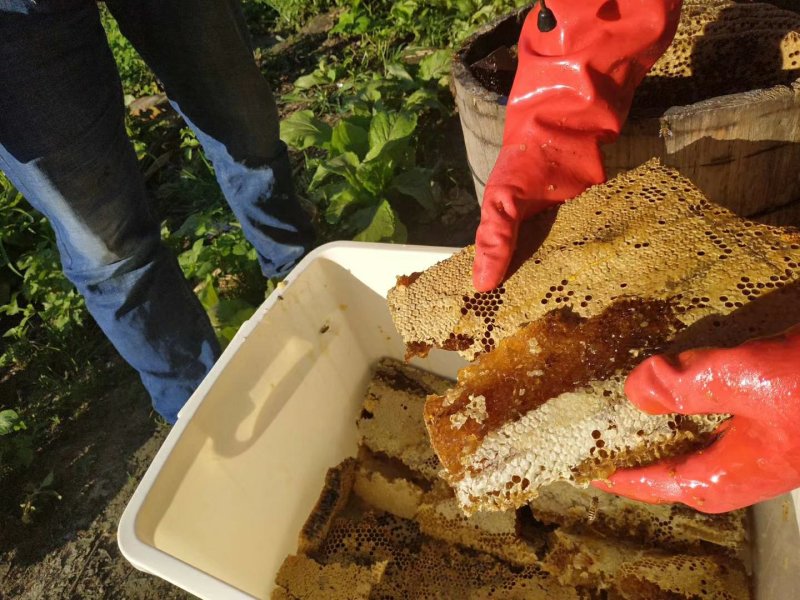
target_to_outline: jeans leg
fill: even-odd
[[[267,276],[285,275],[311,246],[313,237],[309,217],[297,203],[292,186],[290,166],[285,146],[279,139],[279,119],[271,90],[255,64],[238,0],[108,0],[107,4],[124,34],[142,55],[162,82],[171,101],[195,132],[214,167],[224,195],[242,225],[244,233],[257,250],[263,273]]]
[[[126,135],[121,85],[93,2],[87,2],[76,10],[56,14],[0,14],[0,166],[33,206],[47,216],[55,232],[65,274],[85,297],[89,311],[125,360],[138,371],[157,411],[172,423],[180,409],[213,364],[219,353],[216,337],[204,311],[180,271],[176,259],[161,243],[159,227],[148,211],[145,190],[133,149]]]

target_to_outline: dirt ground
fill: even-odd
[[[168,432],[166,427],[158,425],[151,410],[148,396],[132,371],[120,366],[122,377],[118,390],[90,402],[87,410],[65,429],[65,434],[39,456],[35,463],[45,476],[48,469],[53,469],[56,478],[52,487],[61,494],[61,500],[43,499],[31,524],[25,526],[20,519],[20,511],[0,513],[0,599],[141,599],[176,599],[193,597],[163,581],[135,570],[120,554],[116,541],[116,528],[123,510],[143,474]]]

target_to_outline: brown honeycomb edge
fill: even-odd
[[[351,495],[356,475],[357,459],[349,458],[327,471],[323,488],[315,505],[299,534],[298,547],[298,553],[311,553],[317,550],[327,535],[333,521],[347,505]]]

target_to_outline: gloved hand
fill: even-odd
[[[780,495],[800,486],[800,327],[795,327],[781,336],[751,341],[733,349],[706,349],[684,352],[674,361],[658,356],[645,361],[631,373],[626,382],[625,391],[629,400],[642,410],[655,414],[678,413],[683,414],[726,413],[735,415],[720,427],[721,437],[705,449],[687,457],[671,459],[642,468],[622,470],[611,476],[608,483],[593,482],[600,489],[650,503],[683,503],[703,512],[716,513],[738,509]]]
[[[647,72],[668,47],[677,29],[682,0],[550,0],[547,4],[559,22],[554,30],[544,33],[537,30],[538,7],[531,11],[524,25],[519,43],[519,67],[508,103],[503,146],[484,193],[481,222],[477,234],[473,281],[477,291],[487,291],[499,285],[505,274],[515,249],[520,222],[552,205],[576,196],[592,185],[605,182],[605,175],[599,145],[615,141],[629,112],[634,92]]]

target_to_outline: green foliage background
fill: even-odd
[[[478,26],[526,2],[459,0],[245,0],[243,4],[255,43],[255,56],[273,86],[283,92],[279,98],[285,116],[281,136],[290,145],[300,166],[297,179],[301,199],[315,215],[320,243],[334,239],[404,242],[408,232],[397,211],[397,203],[416,203],[418,210],[434,218],[441,207],[441,188],[446,177],[423,147],[454,109],[448,88],[451,51]],[[0,174],[0,449],[0,477],[28,468],[41,448],[76,417],[92,399],[114,387],[119,360],[88,315],[83,300],[62,275],[53,233],[45,219],[32,209],[4,175]],[[225,344],[276,284],[261,278],[255,253],[219,192],[213,172],[193,134],[170,110],[126,120],[166,243],[176,252],[186,277],[191,281]],[[126,103],[161,92],[158,81],[104,11],[102,20],[123,81]],[[333,23],[307,69],[286,63],[279,48],[292,42],[307,23],[325,13]]]

